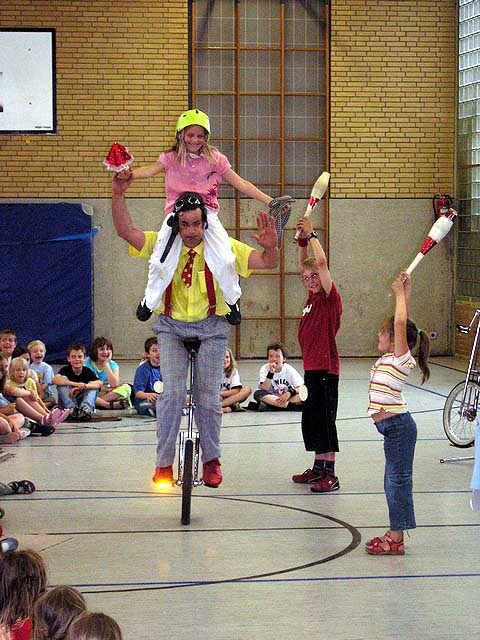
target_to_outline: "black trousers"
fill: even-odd
[[[318,453],[339,452],[336,422],[338,399],[338,391],[339,377],[322,370],[305,371],[304,380],[308,390],[308,399],[303,403],[302,420],[302,433],[306,450]]]

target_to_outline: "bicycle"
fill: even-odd
[[[467,448],[474,446],[477,416],[480,394],[480,363],[478,359],[478,353],[480,338],[480,322],[478,322],[473,342],[465,381],[458,383],[450,392],[445,403],[443,414],[443,425],[446,436],[454,447]],[[457,324],[456,328],[460,333],[469,334],[480,315],[480,309],[477,309],[468,325]]]
[[[189,358],[189,389],[187,409],[187,431],[179,431],[178,460],[178,476],[174,483],[182,488],[181,523],[187,526],[190,522],[192,488],[202,484],[202,480],[198,480],[200,454],[199,453],[200,445],[199,434],[194,427],[193,415],[195,407],[194,392],[194,378],[195,358],[202,342],[197,338],[183,340],[183,343],[188,352]]]

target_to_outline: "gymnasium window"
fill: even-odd
[[[480,3],[476,0],[459,0],[458,112],[457,155],[457,192],[459,205],[456,281],[456,297],[466,299],[480,299]]]

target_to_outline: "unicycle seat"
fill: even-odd
[[[201,340],[197,337],[192,337],[194,338],[188,338],[184,340],[183,339],[183,343],[188,352],[198,353],[201,344]]]

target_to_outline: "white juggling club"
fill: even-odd
[[[327,190],[329,183],[330,177],[330,173],[324,171],[317,179],[313,186],[310,197],[304,216],[308,218],[311,214],[312,211],[324,195]],[[294,241],[298,240],[300,233],[298,229],[295,235]]]
[[[426,254],[447,235],[453,225],[453,222],[457,215],[456,211],[450,208],[447,214],[440,216],[432,226],[425,241],[417,255],[406,270],[407,274],[411,274],[413,271],[423,259]]]

